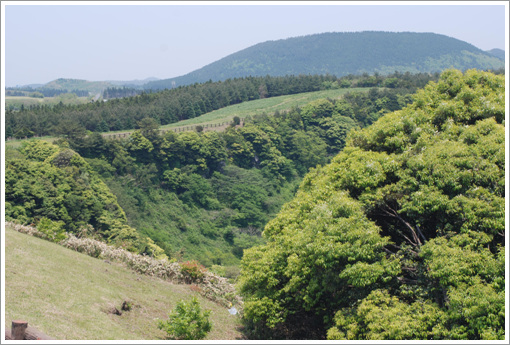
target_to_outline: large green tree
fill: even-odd
[[[74,233],[81,233],[85,230],[93,229],[93,233],[88,234],[125,247],[137,251],[141,239],[136,230],[127,225],[126,215],[109,189],[87,162],[73,150],[43,141],[32,141],[24,144],[18,155],[7,160],[5,183],[6,219],[18,221],[24,223],[33,223],[37,225],[44,219],[62,223],[66,231]]]
[[[431,83],[417,93],[412,104],[401,110],[386,115],[366,129],[350,132],[345,149],[326,167],[314,170],[305,177],[294,200],[284,206],[279,215],[266,226],[264,233],[268,243],[246,251],[242,263],[242,273],[239,284],[246,301],[244,318],[252,337],[304,339],[504,339],[504,270],[504,202],[505,194],[504,77],[485,72],[446,70],[437,83]]]

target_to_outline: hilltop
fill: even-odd
[[[488,52],[483,51],[466,42],[446,36],[432,33],[392,32],[345,32],[343,33],[323,33],[260,43],[235,53],[188,74],[175,78],[156,81],[145,84],[144,89],[161,89],[211,80],[215,81],[248,76],[277,76],[307,74],[331,74],[339,77],[351,74],[376,73],[388,74],[396,71],[416,73],[420,72],[433,73],[449,68],[464,70],[473,68],[482,69],[496,69],[504,67],[504,60]]]
[[[329,74],[338,77],[368,73],[390,74],[396,71],[404,73],[433,73],[440,72],[447,68],[493,70],[504,68],[505,52],[499,49],[484,51],[466,42],[443,35],[431,33],[364,31],[366,32],[336,32],[316,34],[263,42],[239,51],[182,76],[166,79],[152,77],[141,80],[117,81],[94,81],[60,78],[45,84],[36,84],[24,86],[34,89],[54,89],[83,90],[95,95],[109,88],[120,88],[124,87],[140,90],[152,90],[169,89],[181,86],[210,81],[223,81],[228,79],[261,76],[271,76]]]
[[[504,61],[505,57],[505,52],[504,50],[495,48],[488,51],[486,52]]]
[[[63,78],[56,79],[44,84],[34,84],[5,88],[8,92],[7,95],[18,96],[27,96],[31,93],[36,92],[42,93],[41,97],[51,97],[63,93],[73,93],[80,96],[92,96],[101,95],[108,89],[127,88],[136,94],[136,91],[140,90],[142,85],[159,80],[159,78],[151,77],[140,80],[124,80],[90,81],[81,79]]]
[[[83,91],[87,91],[93,94],[100,93],[107,87],[115,86],[109,82],[103,81],[90,81],[78,79],[73,79],[59,78],[44,85],[40,88],[58,89],[77,90]]]

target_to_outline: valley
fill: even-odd
[[[177,299],[155,298],[171,290],[182,300],[203,289],[189,280],[176,286],[143,277],[135,280],[152,284],[150,292],[133,282],[134,272],[109,275],[110,265],[93,258],[88,268],[84,255],[57,250],[51,242],[63,243],[72,235],[96,241],[188,270],[220,276],[237,288],[228,298],[243,299],[240,319],[231,318],[223,303],[200,299],[200,304],[209,309],[220,308],[213,320],[216,329],[206,339],[408,339],[501,339],[504,335],[504,149],[504,76],[487,72],[446,70],[436,80],[432,74],[423,89],[424,75],[400,75],[412,84],[407,88],[382,87],[391,77],[378,77],[379,87],[331,90],[261,99],[229,106],[213,114],[189,119],[205,124],[247,113],[241,126],[230,126],[223,131],[160,132],[157,119],[145,116],[127,138],[106,139],[101,132],[70,131],[51,140],[16,140],[6,147],[6,220],[35,226],[48,241],[26,237],[8,229],[10,265],[29,265],[31,253],[39,258],[28,290],[26,276],[18,275],[19,267],[6,266],[11,287],[7,299],[31,298],[44,300],[39,309],[11,304],[7,316],[20,315],[48,334],[62,339],[73,338],[88,339],[98,332],[99,324],[90,321],[90,314],[112,324],[111,332],[102,331],[101,339],[161,339],[165,336],[154,329],[154,318],[177,303]],[[95,294],[76,294],[76,302],[63,306],[58,296],[73,289],[72,270],[50,294],[48,270],[53,271],[55,262],[75,262],[78,270],[89,272],[94,276],[80,275],[82,285],[108,283]],[[127,298],[136,307],[121,318],[107,311]],[[371,319],[381,304],[385,309],[376,326]],[[463,317],[465,308],[479,312],[474,319]],[[117,101],[119,105],[138,104],[136,98]],[[455,307],[445,308],[444,292]],[[284,109],[290,101],[303,102]],[[372,76],[362,76],[357,82],[370,80]],[[66,319],[76,327],[71,333]],[[400,317],[395,328],[394,312]]]
[[[257,44],[180,77],[124,83],[61,78],[41,86],[10,88],[5,113],[6,327],[14,319],[27,319],[31,325],[59,340],[161,340],[172,337],[157,326],[192,296],[203,309],[209,310],[212,327],[205,340],[500,340],[505,338],[505,72],[500,51],[485,52],[465,42],[437,34],[365,32],[319,34]],[[196,324],[190,321],[182,327],[190,329]]]

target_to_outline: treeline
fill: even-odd
[[[143,90],[127,87],[108,87],[103,91],[102,96],[104,100],[114,99],[119,98],[131,97],[136,96],[144,92]]]
[[[350,76],[339,79],[333,76],[308,75],[279,77],[251,77],[227,80],[222,82],[210,82],[180,87],[155,93],[144,93],[138,96],[80,105],[34,106],[19,112],[5,111],[6,137],[21,137],[52,135],[71,136],[85,131],[100,132],[138,128],[138,123],[145,118],[151,118],[159,125],[164,125],[182,120],[196,117],[208,112],[230,105],[252,100],[283,95],[315,91],[335,87],[356,87],[361,84],[380,87],[406,88],[408,93],[437,78],[437,75],[422,74],[416,75],[396,73],[389,76]]]
[[[384,113],[400,108],[410,100],[401,90],[393,89],[376,90],[349,95],[343,100],[318,100],[300,108],[270,116],[264,114],[246,119],[244,127],[232,127],[223,132],[189,132],[160,134],[155,120],[151,118],[142,119],[140,128],[125,140],[107,140],[98,133],[86,136],[76,136],[59,140],[62,147],[67,145],[85,159],[92,170],[99,174],[117,198],[119,205],[126,213],[129,226],[136,228],[142,239],[149,237],[171,258],[199,259],[206,266],[216,265],[237,266],[245,249],[262,242],[260,234],[264,226],[292,196],[301,178],[310,167],[325,163],[344,146],[346,134],[353,128],[366,126]],[[88,212],[87,190],[71,191],[74,187],[61,191],[76,196],[63,198],[58,192],[59,179],[40,178],[47,173],[41,170],[27,175],[25,165],[8,160],[7,169],[9,177],[6,186],[6,217],[36,223],[43,216],[55,222],[65,221],[65,229],[72,232],[81,227],[82,223],[102,226],[98,203],[92,212]],[[90,178],[81,171],[71,174],[79,186],[86,186]],[[146,249],[146,243],[138,243],[133,247]],[[45,207],[57,202],[60,208]],[[26,205],[21,200],[35,200]],[[47,182],[35,183],[36,178]],[[65,218],[61,215],[74,215]],[[27,187],[37,185],[41,188]]]
[[[44,88],[38,88],[34,89],[30,87],[25,87],[21,88],[6,88],[6,96],[19,96],[42,97],[54,97],[62,94],[69,93],[74,94],[79,97],[88,97],[89,94],[88,91],[75,89],[73,90],[62,89]],[[30,96],[35,95],[37,96]]]

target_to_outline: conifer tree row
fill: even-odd
[[[152,118],[159,125],[164,125],[182,120],[196,117],[211,111],[242,102],[263,98],[343,87],[381,87],[415,89],[437,76],[425,74],[416,75],[395,73],[389,76],[348,76],[341,79],[328,75],[308,75],[277,77],[250,77],[226,80],[221,82],[209,82],[180,87],[153,93],[145,92],[136,96],[118,99],[112,99],[106,102],[98,101],[88,104],[77,105],[33,106],[29,108],[25,107],[19,111],[7,110],[5,118],[6,132],[11,136],[21,138],[33,136],[71,136],[88,131],[101,132],[139,128],[139,122],[145,118]],[[115,89],[109,89],[107,94],[115,94]]]

